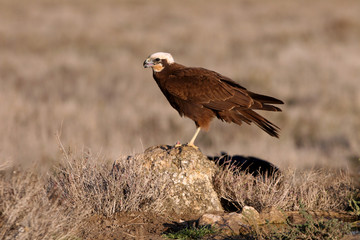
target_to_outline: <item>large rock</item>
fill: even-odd
[[[211,161],[197,149],[189,146],[180,146],[176,147],[165,145],[161,145],[148,148],[140,155],[138,159],[143,159],[145,168],[158,173],[168,175],[171,181],[171,185],[168,189],[168,196],[164,206],[166,211],[175,214],[180,217],[188,218],[193,217],[197,217],[205,213],[223,211],[218,197],[213,188],[212,179],[217,169],[215,163]]]

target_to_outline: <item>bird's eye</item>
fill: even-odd
[[[160,58],[156,58],[155,61],[158,62],[160,61]]]

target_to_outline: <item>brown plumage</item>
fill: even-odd
[[[144,61],[144,67],[152,67],[153,71],[153,77],[172,107],[176,109],[181,116],[186,116],[194,121],[198,129],[189,144],[193,145],[196,137],[200,129],[208,130],[211,120],[215,117],[223,121],[240,125],[244,122],[248,124],[253,122],[259,127],[271,136],[278,137],[279,128],[275,125],[254,111],[254,110],[281,111],[281,109],[271,104],[283,104],[282,101],[272,97],[253,93],[232,80],[216,72],[202,68],[194,67],[188,67],[175,63],[171,55],[167,53],[159,52],[151,55]]]

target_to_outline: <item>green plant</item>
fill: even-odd
[[[208,235],[218,233],[218,230],[215,229],[210,227],[201,227],[199,228],[186,228],[181,230],[177,232],[164,234],[163,236],[166,238],[171,239],[187,240],[194,239],[200,239],[205,236]]]
[[[289,219],[287,219],[286,226],[283,231],[280,231],[273,229],[269,235],[264,237],[266,239],[296,240],[299,239],[307,240],[330,239],[339,239],[350,232],[351,228],[350,223],[345,223],[336,219],[325,220],[325,219],[318,220],[314,219],[312,215],[305,210],[304,206],[300,203],[301,208],[300,208],[299,212],[305,220],[305,222],[300,224],[295,224],[291,223]]]
[[[353,198],[349,199],[349,206],[354,213],[355,214],[358,216],[360,216],[360,200],[357,200]]]

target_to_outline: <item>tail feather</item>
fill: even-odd
[[[252,110],[257,110],[274,111],[281,112],[282,110],[278,107],[271,105],[274,104],[283,104],[283,101],[272,97],[258,94],[248,91],[249,96],[252,98],[253,102],[251,106],[238,106],[228,111],[216,111],[216,116],[220,119],[227,122],[232,122],[236,124],[240,125],[244,122],[250,124],[253,122],[260,128],[271,136],[278,138],[279,134],[280,128],[263,117],[254,111]]]
[[[279,104],[284,104],[284,102],[280,100],[273,97],[268,96],[264,95],[258,94],[248,91],[249,96],[255,100],[256,101],[258,101],[262,103]]]
[[[257,113],[250,109],[245,109],[247,110],[236,110],[232,111],[224,112],[220,116],[219,118],[227,122],[232,122],[239,125],[243,122],[250,124],[253,122],[259,127],[266,132],[271,136],[279,138],[279,132],[280,128],[263,117]]]
[[[253,103],[250,107],[250,109],[262,110],[271,111],[280,111],[281,113],[281,109],[270,104],[283,104],[283,102],[281,100],[268,96],[257,94],[252,92],[248,92],[249,96],[253,99]]]
[[[271,136],[279,138],[279,132],[280,128],[263,117],[252,110],[250,109],[247,110],[242,110],[237,112],[239,112],[239,115],[241,115],[246,118],[252,122],[253,122],[259,127],[266,132]]]
[[[276,111],[280,112],[283,111],[279,108],[272,105],[264,104],[260,104],[262,105],[255,105],[250,108],[253,109],[262,110],[269,111]]]

